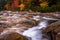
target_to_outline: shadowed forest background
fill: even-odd
[[[29,10],[41,12],[49,12],[60,11],[60,0],[0,0],[0,10],[6,10],[19,11],[24,11],[22,10],[28,11]]]

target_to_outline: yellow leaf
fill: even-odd
[[[7,4],[3,7],[8,10],[9,8],[9,4]]]
[[[47,7],[48,6],[48,2],[44,1],[46,2],[44,2],[39,5],[43,8]]]
[[[25,4],[20,4],[19,6],[21,11],[22,10],[25,8]]]

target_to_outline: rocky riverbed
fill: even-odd
[[[17,33],[20,35],[22,35],[26,37],[27,37],[28,40],[49,40],[47,35],[43,34],[42,31],[43,30],[49,25],[52,23],[57,21],[60,20],[60,15],[59,17],[60,13],[60,12],[51,13],[47,13],[33,12],[26,12],[28,11],[21,12],[15,11],[17,12],[7,11],[1,11],[0,14],[0,39],[3,40],[3,39],[6,40],[6,39],[9,40],[18,40],[16,39],[20,40],[20,38],[18,39],[19,38],[15,39],[7,39],[7,37],[4,37],[10,34]],[[24,40],[22,37],[21,40]],[[15,36],[12,37],[15,38]],[[9,35],[8,37],[10,38]],[[25,39],[26,39],[26,38],[25,37]]]

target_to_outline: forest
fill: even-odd
[[[60,0],[0,0],[0,10],[6,10],[19,11],[28,11],[29,10],[41,12],[49,12],[60,11]]]

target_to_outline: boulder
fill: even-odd
[[[1,37],[0,40],[28,40],[27,37],[24,36],[20,34],[16,33],[13,33],[5,35],[2,39]]]

